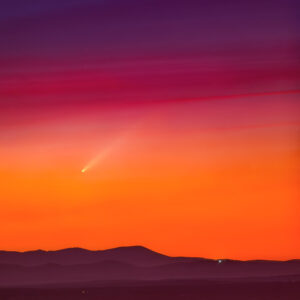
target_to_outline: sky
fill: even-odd
[[[136,0],[82,0],[40,1],[2,0],[0,12],[0,200],[0,249],[23,251],[37,249],[51,250],[77,246],[95,250],[128,245],[142,245],[169,255],[196,256],[211,258],[255,259],[285,259],[300,258],[300,231],[299,148],[300,111],[299,6],[294,0],[256,1]]]

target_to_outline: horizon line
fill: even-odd
[[[58,252],[66,250],[76,250],[74,249],[82,250],[90,252],[99,252],[112,250],[126,248],[141,248],[160,255],[172,258],[192,258],[208,260],[212,260],[235,261],[245,262],[256,261],[265,261],[282,262],[295,261],[300,260],[300,256],[299,258],[281,259],[264,259],[260,258],[250,259],[239,259],[219,257],[220,258],[212,258],[200,256],[184,256],[180,255],[174,256],[168,255],[151,249],[145,246],[141,245],[129,245],[125,246],[118,246],[110,248],[91,250],[93,249],[89,249],[78,246],[69,247],[52,250],[39,249],[29,250],[20,251],[16,250],[8,250],[0,249],[0,255],[2,253],[1,252],[12,253],[24,254],[34,252],[42,252],[46,253],[53,252]]]

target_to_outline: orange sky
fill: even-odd
[[[299,106],[298,95],[277,95],[236,99],[201,101],[140,106],[127,106],[112,110],[106,107],[75,111],[65,116],[58,111],[42,120],[17,124],[2,124],[0,154],[0,181],[1,199],[0,224],[1,248],[9,250],[52,249],[77,246],[93,249],[102,249],[124,245],[142,245],[169,255],[200,256],[214,258],[223,257],[239,259],[287,259],[300,257],[299,178]],[[96,160],[84,174],[80,170],[102,153],[102,157]],[[122,142],[116,143],[121,138]]]

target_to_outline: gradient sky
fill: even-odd
[[[299,51],[300,43],[298,11],[300,4],[292,0],[259,1],[133,0],[50,0],[38,1],[2,0],[0,12],[0,200],[0,248],[8,250],[54,249],[76,246],[97,249],[139,244],[170,255],[200,256],[212,258],[257,259],[283,259],[300,258],[300,191],[299,187],[300,71]]]

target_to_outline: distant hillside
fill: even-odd
[[[0,286],[30,285],[45,284],[62,284],[76,282],[82,282],[119,280],[123,281],[136,280],[193,279],[232,278],[267,277],[278,276],[295,275],[300,274],[300,260],[282,261],[258,261],[212,260],[200,258],[178,257],[171,257],[160,254],[140,246],[135,246],[131,247],[123,247],[99,251],[91,251],[79,248],[73,248],[54,251],[44,251],[40,250],[27,252],[16,252],[0,251]]]
[[[199,258],[171,257],[153,251],[141,246],[133,246],[129,247],[121,247],[104,250],[92,251],[80,248],[71,248],[54,251],[46,251],[40,250],[24,252],[0,251],[0,264],[15,264],[29,266],[53,263],[56,264],[66,265],[75,264],[85,264],[96,263],[109,260],[117,261],[142,266],[151,266],[165,264],[174,262],[195,261],[202,260]]]

